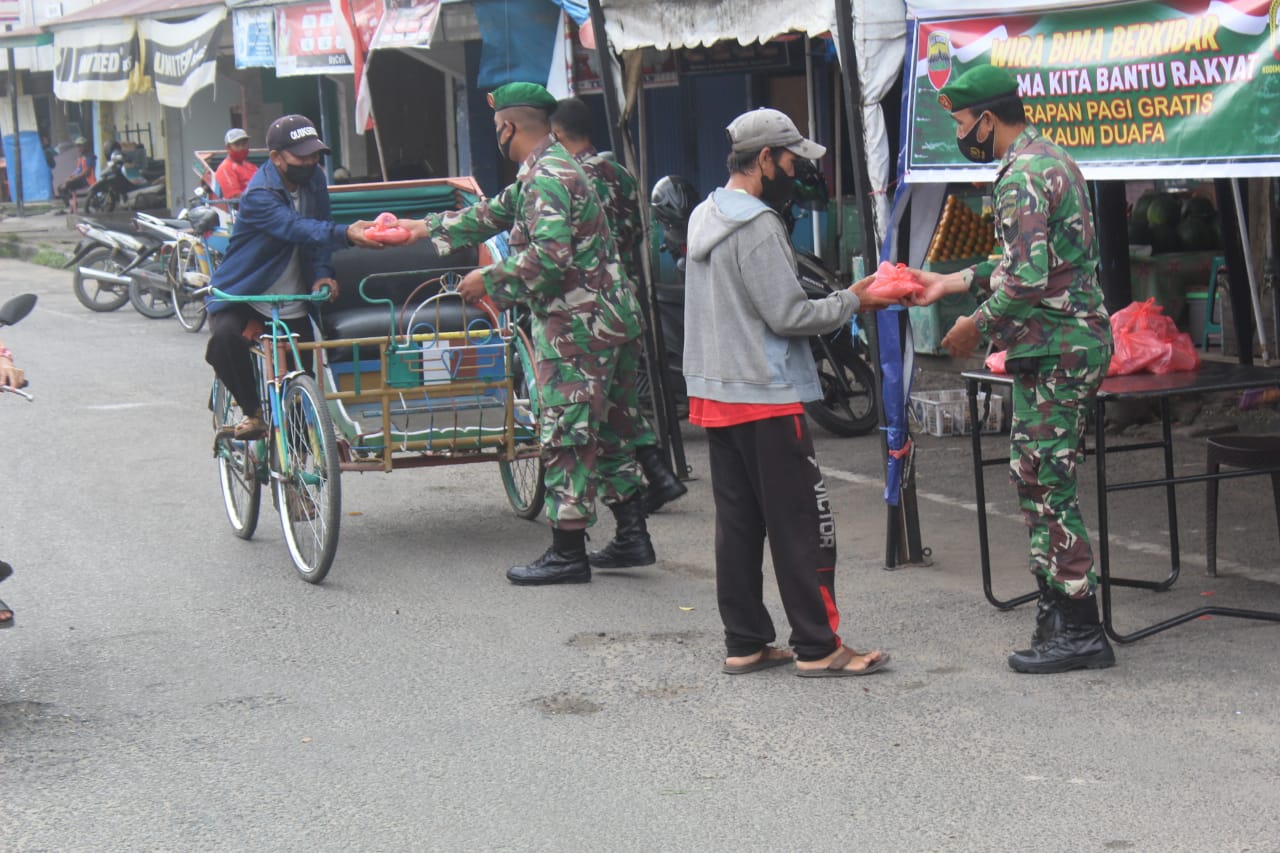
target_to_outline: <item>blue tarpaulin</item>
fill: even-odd
[[[27,202],[51,200],[52,196],[52,176],[46,160],[44,150],[36,130],[20,132],[22,167],[23,201]],[[14,136],[10,134],[3,137],[4,154],[7,166],[7,180],[10,198],[16,197],[17,183],[11,170],[14,163]]]
[[[477,86],[487,91],[512,82],[534,82],[542,84],[547,83],[562,8],[549,0],[474,0],[474,9],[481,33],[482,47]]]

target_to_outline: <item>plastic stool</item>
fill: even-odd
[[[1207,438],[1206,473],[1217,474],[1222,465],[1238,468],[1253,469],[1271,467],[1280,459],[1280,434],[1238,434],[1216,436]],[[1206,548],[1207,574],[1216,577],[1217,512],[1218,480],[1207,480],[1206,485]],[[1280,473],[1272,473],[1271,478],[1273,490],[1278,530],[1280,530]]]
[[[1218,272],[1226,267],[1224,256],[1215,256],[1212,261],[1209,281],[1208,300],[1200,347],[1205,350],[1209,348],[1211,335],[1217,335],[1218,345],[1222,347],[1222,329],[1220,309],[1218,303]],[[1215,312],[1218,312],[1216,320]]]

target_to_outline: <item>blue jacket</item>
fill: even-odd
[[[309,184],[301,188],[299,210],[293,210],[280,174],[269,160],[249,182],[241,198],[239,211],[224,259],[212,275],[211,285],[225,292],[238,295],[258,295],[264,293],[284,272],[295,246],[303,247],[301,258],[304,280],[310,282],[335,275],[330,256],[335,248],[347,248],[346,226],[333,223],[325,173],[318,167]],[[230,303],[209,297],[208,310],[215,313],[227,307]]]

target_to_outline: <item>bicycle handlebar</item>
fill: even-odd
[[[251,302],[280,304],[300,301],[317,303],[327,301],[331,295],[331,288],[326,284],[318,292],[294,295],[276,295],[272,294],[250,295],[233,295],[215,288],[210,288],[210,293],[216,298],[231,302],[251,303]]]

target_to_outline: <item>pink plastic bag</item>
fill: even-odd
[[[1112,315],[1111,321],[1115,350],[1108,372],[1108,376],[1148,372],[1160,374],[1196,370],[1201,361],[1189,335],[1178,331],[1172,319],[1164,315],[1160,306],[1151,298],[1142,303],[1134,302]]]
[[[999,375],[1003,375],[1007,373],[1006,366],[1006,361],[1007,351],[1002,350],[994,352],[988,355],[984,363],[986,369],[995,374]]]
[[[875,280],[869,287],[867,291],[869,295],[884,299],[895,300],[920,294],[925,288],[918,283],[905,265],[900,263],[895,265],[888,262],[881,262],[877,270]]]

